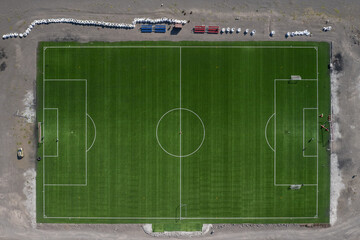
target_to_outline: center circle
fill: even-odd
[[[189,109],[185,108],[175,108],[166,112],[159,120],[156,127],[156,138],[159,145],[163,151],[170,155],[174,157],[187,157],[192,155],[196,153],[201,147],[205,139],[205,127],[203,122],[199,115],[193,111]]]

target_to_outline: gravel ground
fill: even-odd
[[[39,41],[92,41],[157,40],[180,41],[187,40],[210,41],[258,41],[262,40],[289,41],[330,41],[333,47],[332,58],[335,70],[332,76],[333,137],[332,146],[332,172],[337,175],[333,179],[332,189],[338,197],[332,199],[337,214],[332,227],[326,228],[292,225],[214,225],[213,233],[198,238],[232,239],[360,239],[360,160],[360,135],[357,130],[360,125],[356,120],[360,118],[360,108],[357,104],[360,99],[360,15],[360,2],[355,0],[341,2],[334,0],[321,1],[301,0],[228,1],[200,0],[169,1],[151,0],[145,1],[131,0],[98,0],[58,1],[36,0],[31,1],[11,0],[3,0],[0,10],[0,34],[11,32],[23,32],[34,19],[66,17],[104,21],[131,23],[134,17],[146,17],[155,18],[164,17],[191,20],[178,34],[140,34],[137,28],[133,30],[119,30],[58,24],[37,26],[26,39],[0,40],[0,110],[0,239],[148,239],[152,237],[144,233],[140,225],[114,225],[34,224],[34,170],[36,166],[35,154],[36,146],[34,115],[36,99],[35,85],[36,75],[36,50]],[[256,29],[256,35],[252,37],[240,34],[196,35],[191,32],[193,26],[201,24]],[[296,37],[285,40],[286,31],[306,30],[312,31],[312,37]],[[26,156],[20,161],[16,159],[16,148],[22,145]],[[333,29],[329,32],[321,32],[322,26],[332,25]],[[276,30],[275,37],[269,38],[269,30]]]

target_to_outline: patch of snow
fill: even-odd
[[[338,96],[337,92],[339,88],[339,78],[341,75],[335,72],[332,72],[331,75],[331,104],[334,116],[335,114],[336,116],[339,112],[339,103]]]
[[[28,123],[34,123],[36,118],[35,116],[35,112],[34,99],[33,91],[27,91],[24,100],[23,98],[23,102],[25,106],[25,107],[24,111],[21,112],[21,116],[25,118],[25,120],[26,118]]]
[[[355,81],[357,84],[356,85],[356,89],[358,94],[358,98],[360,98],[360,77],[359,75]]]
[[[332,131],[333,139],[334,141],[342,137],[342,136],[339,130],[339,124],[337,122],[333,122],[332,125]]]
[[[150,234],[153,232],[152,228],[152,224],[144,224],[142,227],[145,233]]]
[[[345,185],[343,184],[340,170],[338,167],[338,159],[337,155],[333,153],[332,155],[331,153],[331,162],[330,166],[331,170],[331,174],[330,195],[330,225],[334,225],[337,219],[337,211],[338,199],[340,196],[341,191],[345,188]]]
[[[340,110],[338,97],[339,81],[339,77],[341,77],[341,75],[336,72],[333,71],[331,74],[331,106],[332,112],[331,121],[332,119],[331,126],[331,140],[334,141],[342,137],[339,129],[339,125],[336,121],[336,117],[339,113]]]
[[[145,233],[155,237],[188,237],[199,236],[207,234],[211,229],[213,227],[212,224],[203,224],[202,231],[198,231],[188,232],[181,231],[167,232],[168,231],[162,232],[153,232],[152,229],[152,224],[146,224],[142,226]]]
[[[211,229],[212,228],[212,224],[203,224],[202,231],[203,235],[204,234],[208,233]]]
[[[338,201],[341,191],[346,187],[342,181],[341,172],[338,165],[338,158],[336,154],[332,152],[330,162],[330,171],[331,176],[330,189],[330,224],[333,225],[337,222],[337,211]],[[332,141],[336,141],[338,139],[342,137],[339,128],[339,124],[335,121],[338,119],[335,117],[339,114],[340,110],[338,95],[339,84],[339,78],[342,75],[333,71],[331,74],[331,97],[332,117],[331,115],[332,123],[331,131],[332,137]]]
[[[28,216],[30,217],[30,222],[32,227],[36,229],[36,173],[35,169],[28,169],[24,174],[25,181],[25,185],[23,191],[26,197],[24,204],[26,208]]]

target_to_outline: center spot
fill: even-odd
[[[157,142],[163,151],[168,154],[175,157],[186,157],[191,155],[197,152],[201,147],[205,139],[205,127],[203,122],[200,117],[196,113],[191,110],[184,108],[176,108],[170,110],[164,114],[159,120],[157,124],[156,133]]]

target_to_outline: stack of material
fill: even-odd
[[[137,23],[144,23],[157,24],[161,23],[174,24],[174,23],[179,24],[186,24],[186,20],[182,20],[165,18],[156,19],[142,18],[135,18],[132,24],[116,23],[100,21],[88,20],[81,20],[70,18],[55,18],[53,19],[46,19],[34,20],[28,27],[25,32],[21,33],[8,33],[3,35],[2,38],[4,39],[20,37],[21,38],[26,37],[36,25],[59,23],[72,24],[76,25],[91,26],[107,28],[128,29],[133,29]]]
[[[152,25],[142,25],[141,28],[140,27],[142,33],[151,33],[152,31]]]
[[[194,33],[205,33],[205,26],[195,26],[194,29]]]
[[[302,31],[288,32],[286,34],[286,37],[303,36],[309,36],[312,34],[307,30]]]
[[[323,27],[322,31],[323,30],[325,32],[329,31],[333,28],[330,26],[326,26],[328,27]]]
[[[209,26],[207,32],[207,33],[212,34],[218,34],[219,32],[219,26]]]
[[[181,29],[182,29],[183,25],[179,23],[178,23],[174,25],[174,28]]]
[[[166,26],[164,25],[155,25],[155,33],[165,33],[166,31]]]
[[[161,23],[172,24],[177,23],[182,24],[186,24],[187,21],[186,20],[182,20],[166,18],[164,18],[166,17],[157,19],[143,18],[135,18],[133,21],[133,25],[136,25],[138,23],[158,24]]]

